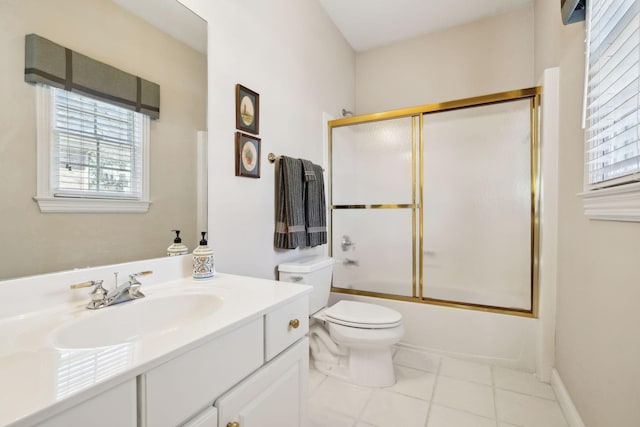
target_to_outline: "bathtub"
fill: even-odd
[[[379,304],[396,310],[402,314],[406,333],[398,346],[406,348],[427,351],[443,355],[502,366],[532,372],[536,372],[536,343],[538,331],[538,319],[532,318],[429,304],[347,294],[332,291],[330,299],[331,304],[343,299]],[[440,290],[440,295],[448,297],[471,296],[462,294],[443,294],[444,290]]]

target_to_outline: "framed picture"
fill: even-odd
[[[250,135],[244,134],[240,132],[236,132],[235,139],[235,166],[236,176],[242,176],[256,178],[260,178],[260,143],[261,139]]]
[[[259,94],[237,83],[236,88],[236,128],[243,131],[256,135],[259,135]]]

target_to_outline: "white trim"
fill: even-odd
[[[322,165],[326,173],[328,168],[329,162],[329,154],[328,143],[329,139],[328,122],[334,120],[335,118],[334,116],[324,111],[322,114],[323,138],[323,163]]]
[[[148,211],[151,203],[149,199],[150,189],[150,120],[148,116],[143,116],[142,169],[142,194],[140,199],[128,199],[68,197],[60,197],[53,194],[51,187],[51,162],[50,151],[52,128],[51,91],[47,86],[36,85],[37,142],[37,183],[36,194],[33,198],[38,204],[42,213],[144,213]]]
[[[327,112],[322,112],[322,118],[323,134],[322,140],[323,146],[322,144],[323,161],[322,166],[324,171],[325,179],[325,183],[328,183],[329,163],[329,131],[328,122],[335,119],[335,117]],[[328,245],[322,245],[322,254],[325,256],[329,256],[329,250]],[[325,212],[327,220],[328,221],[330,217],[330,207],[328,203],[326,205],[326,212]],[[325,189],[327,195],[329,194],[328,187]]]
[[[38,203],[42,213],[144,213],[148,211],[151,202],[142,200],[108,199],[96,199],[69,197],[36,196],[34,199]]]
[[[602,189],[594,190],[578,193],[578,196],[582,197],[585,215],[590,219],[597,220],[627,221],[640,222],[640,183],[631,183],[623,185]]]
[[[558,371],[553,368],[551,375],[551,385],[556,395],[557,400],[561,408],[567,422],[570,427],[586,427],[577,409],[574,404],[568,391],[564,385]]]
[[[51,91],[47,90],[43,87],[38,85],[36,88],[36,104],[37,126],[37,197],[45,196],[50,194],[49,184],[50,180],[49,172],[50,168],[50,152],[51,126]]]
[[[138,201],[143,202],[149,202],[150,198],[150,168],[151,170],[150,152],[151,119],[147,115],[143,115],[142,149],[142,173],[141,194]]]
[[[197,214],[197,225],[196,236],[200,236],[200,231],[208,231],[208,216],[207,212],[208,204],[208,168],[207,164],[208,158],[208,135],[207,131],[198,131],[196,135],[197,143],[197,161],[196,165],[197,171],[197,206],[196,210]]]
[[[538,379],[544,382],[549,382],[554,363],[555,347],[557,270],[558,234],[558,219],[559,191],[558,187],[559,161],[559,68],[545,69],[542,78],[543,95],[541,99],[540,153],[541,169],[540,202],[540,270],[538,287],[539,291],[538,330],[536,364],[536,372]]]

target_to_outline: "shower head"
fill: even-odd
[[[351,117],[353,116],[353,112],[350,111],[343,108],[342,111],[342,116],[345,117]]]

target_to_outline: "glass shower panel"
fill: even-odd
[[[332,205],[412,204],[412,123],[409,117],[389,120],[334,128],[332,132],[331,156],[332,166]]]
[[[519,100],[510,102],[425,115],[423,129],[424,195],[423,224],[423,295],[427,298],[525,310],[531,309],[532,210],[531,199],[531,145],[530,100]]]
[[[334,209],[332,213],[332,255],[335,260],[333,276],[333,287],[405,296],[413,296],[413,264],[412,209]]]

